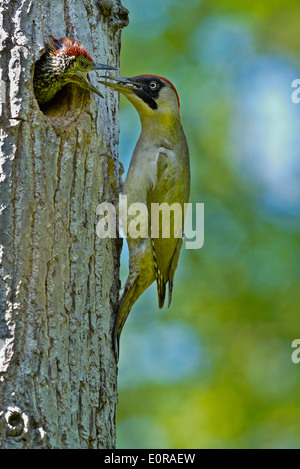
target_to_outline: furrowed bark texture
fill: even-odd
[[[0,212],[0,448],[113,448],[115,444],[115,416],[117,397],[116,379],[117,371],[111,344],[112,311],[118,297],[120,241],[114,239],[100,240],[96,234],[96,208],[102,201],[116,198],[119,179],[119,164],[108,156],[116,158],[118,143],[118,124],[115,117],[118,105],[118,96],[110,90],[102,89],[105,100],[71,85],[66,86],[48,107],[42,111],[35,100],[32,82],[35,63],[43,52],[46,44],[62,37],[76,39],[86,47],[96,62],[119,65],[120,31],[127,21],[127,12],[119,1],[71,0],[8,0],[0,3],[2,20],[0,67],[1,71]],[[89,75],[91,82],[99,88],[95,72]]]

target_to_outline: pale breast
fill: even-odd
[[[124,185],[123,195],[127,195],[128,200],[128,204],[136,203],[137,202],[147,204],[147,193],[150,187],[156,184],[157,178],[157,162],[159,154],[159,148],[156,149],[149,145],[137,145],[133,154],[131,162]]]

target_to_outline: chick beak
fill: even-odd
[[[81,87],[86,89],[95,93],[102,98],[104,98],[103,97],[102,93],[95,88],[88,80],[86,75],[84,78],[84,80],[80,80],[80,85]],[[92,69],[89,71],[104,70],[116,70],[118,69],[114,67],[109,65],[92,62]]]
[[[105,97],[89,82],[87,78],[87,73],[84,77],[83,75],[77,76],[73,76],[72,78],[72,82],[75,83],[82,88],[95,93],[102,98]]]

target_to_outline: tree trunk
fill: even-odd
[[[48,0],[44,2],[28,0],[7,0],[0,4],[2,19],[0,68],[2,73],[1,89],[0,194],[0,448],[115,448],[115,419],[117,396],[116,378],[117,370],[111,343],[112,313],[119,291],[119,263],[121,244],[117,239],[100,240],[96,234],[97,204],[114,197],[119,180],[119,165],[115,161],[118,144],[118,124],[115,118],[118,105],[118,95],[104,88],[105,100],[68,84],[47,108],[40,110],[34,95],[32,82],[35,63],[43,53],[45,44],[64,37],[76,39],[86,47],[95,61],[115,65],[119,63],[120,31],[127,22],[127,10],[122,7],[119,0]],[[99,88],[94,71],[90,76],[91,82]]]

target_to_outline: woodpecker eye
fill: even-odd
[[[158,83],[154,81],[151,81],[149,84],[150,89],[153,90],[157,89],[158,85]]]
[[[77,62],[82,69],[84,70],[88,68],[88,64],[87,60],[83,57],[79,57],[77,60]]]

